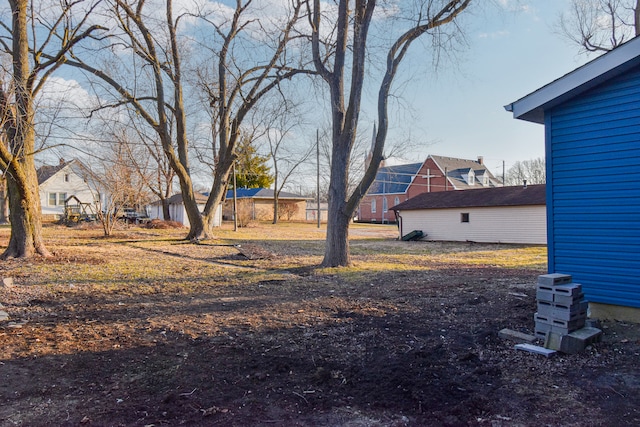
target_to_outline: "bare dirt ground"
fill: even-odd
[[[477,426],[640,426],[640,336],[638,326],[614,321],[604,322],[604,339],[578,355],[558,354],[550,358],[514,350],[513,343],[500,339],[497,334],[502,327],[532,333],[537,275],[545,273],[545,249],[512,246],[396,241],[394,228],[356,226],[351,234],[355,266],[347,269],[316,269],[323,252],[322,234],[305,224],[302,229],[262,226],[235,233],[223,230],[220,239],[193,246],[179,240],[184,231],[128,229],[107,240],[97,230],[46,229],[54,259],[0,262],[0,276],[14,278],[13,286],[0,286],[0,302],[11,319],[0,322],[0,426]],[[6,244],[8,230],[0,230],[0,244]]]

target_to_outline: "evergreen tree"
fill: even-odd
[[[271,173],[270,167],[268,163],[270,156],[263,156],[258,153],[250,138],[243,136],[238,146],[237,151],[238,157],[236,163],[236,183],[238,188],[268,188],[274,183],[274,177]]]

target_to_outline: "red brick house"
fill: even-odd
[[[382,223],[395,222],[395,215],[389,208],[423,193],[496,187],[502,186],[502,182],[498,179],[486,168],[481,157],[476,160],[469,160],[433,155],[429,155],[424,162],[393,166],[381,166],[372,185],[360,204],[358,211],[358,220],[364,222],[377,222]]]

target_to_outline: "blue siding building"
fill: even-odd
[[[518,119],[544,124],[547,173],[547,205],[548,271],[573,275],[575,283],[582,283],[586,299],[593,303],[640,308],[640,38],[636,38],[505,107]]]

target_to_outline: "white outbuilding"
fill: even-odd
[[[415,231],[422,232],[422,239],[442,241],[466,241],[488,243],[547,244],[546,219],[546,185],[538,185],[501,187],[463,191],[423,193],[391,208],[395,212],[401,238]]]

